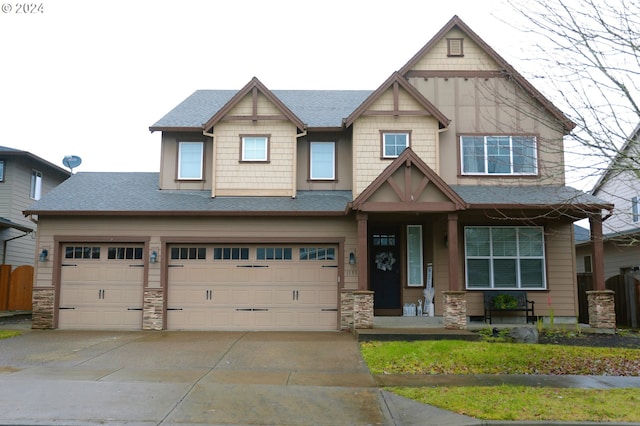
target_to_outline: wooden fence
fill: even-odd
[[[12,265],[0,265],[0,310],[32,310],[32,294],[34,271],[34,267],[27,265],[19,266],[12,271]]]
[[[640,282],[632,274],[628,273],[624,275],[618,275],[611,277],[605,281],[605,289],[615,291],[614,301],[616,317],[616,325],[620,327],[627,327],[638,328],[640,324]],[[579,315],[578,319],[580,323],[589,324],[588,301],[586,292],[594,289],[592,274],[588,273],[581,273],[577,275],[578,291]]]

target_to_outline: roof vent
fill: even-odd
[[[463,38],[451,38],[447,40],[447,56],[452,57],[463,57]]]

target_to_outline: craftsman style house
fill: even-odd
[[[494,289],[523,289],[536,304],[536,315],[573,318],[577,313],[573,220],[590,215],[597,234],[602,210],[612,206],[564,185],[563,138],[574,125],[460,19],[454,16],[415,56],[373,91],[272,90],[255,77],[239,90],[198,90],[149,128],[162,134],[160,173],[79,173],[24,211],[39,221],[38,248],[48,252],[48,261],[38,262],[33,327],[86,328],[241,330],[330,330],[371,327],[374,315],[403,315],[403,306],[422,298],[426,288],[435,290],[435,316],[443,317],[446,328],[464,328],[469,318],[483,317],[483,292]]]

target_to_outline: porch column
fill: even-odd
[[[459,264],[458,241],[458,213],[449,213],[448,218],[448,235],[447,239],[448,243],[448,259],[449,291],[459,291]]]
[[[357,268],[358,276],[358,290],[363,291],[368,289],[368,246],[367,242],[368,226],[368,214],[358,213],[356,217],[357,219],[357,236],[358,258],[357,262],[358,266]]]
[[[607,332],[615,332],[616,323],[615,304],[615,292],[610,290],[606,290],[604,272],[604,249],[602,223],[602,217],[600,213],[590,215],[589,219],[591,232],[592,272],[594,287],[594,291],[587,291],[589,318],[589,324],[592,328]]]

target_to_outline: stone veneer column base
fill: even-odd
[[[615,331],[616,326],[615,303],[614,298],[615,292],[611,290],[597,290],[593,291],[587,291],[588,302],[589,326],[595,329]]]
[[[353,306],[353,327],[356,329],[368,329],[373,328],[374,318],[373,298],[374,294],[374,291],[358,290],[353,292],[353,297],[354,301]]]
[[[342,290],[340,294],[340,324],[341,330],[353,330],[354,318],[353,311],[354,305],[354,301],[353,290]]]
[[[54,312],[55,288],[34,288],[32,294],[32,329],[50,329],[54,328]]]
[[[444,301],[444,311],[443,313],[444,325],[446,329],[462,330],[467,328],[466,303],[465,296],[466,292],[462,291],[443,291]]]
[[[163,330],[163,317],[164,313],[163,306],[163,297],[164,293],[163,289],[145,289],[143,299],[143,309],[142,330]]]

